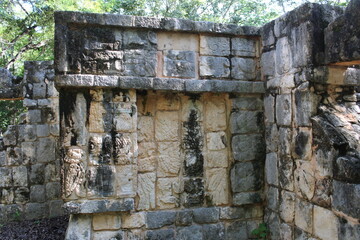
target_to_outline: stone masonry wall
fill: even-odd
[[[357,157],[358,139],[357,127],[359,123],[356,91],[358,83],[357,70],[325,65],[325,54],[324,30],[334,19],[342,14],[343,10],[325,5],[306,4],[265,25],[262,29],[263,48],[262,65],[263,76],[266,81],[266,95],[264,99],[267,155],[265,167],[266,177],[266,202],[265,219],[270,230],[271,239],[359,239],[359,210],[358,181],[354,174],[359,171],[356,165],[360,162]]]
[[[56,15],[56,39],[58,47],[56,51],[56,83],[60,90],[61,145],[63,157],[62,177],[63,197],[66,209],[72,214],[67,235],[67,239],[231,239],[247,239],[252,237],[251,232],[262,220],[264,147],[263,134],[263,107],[262,100],[263,84],[260,79],[259,62],[259,42],[257,29],[173,19],[158,19],[127,16],[90,14],[61,12]]]
[[[0,154],[0,222],[5,222],[14,220],[35,219],[59,216],[64,214],[62,207],[60,179],[60,163],[57,151],[57,147],[59,134],[58,101],[58,93],[55,88],[53,62],[27,62],[25,65],[25,72],[23,92],[24,100],[24,105],[29,110],[21,116],[21,123],[18,125],[9,126],[1,141]]]

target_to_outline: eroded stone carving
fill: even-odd
[[[84,152],[81,148],[74,146],[76,147],[73,146],[66,151],[66,154],[64,158],[63,179],[63,194],[65,197],[69,197],[76,188],[77,188],[84,182],[85,174],[84,163],[83,165],[82,159]]]
[[[116,164],[125,164],[131,162],[132,153],[131,152],[131,148],[132,142],[129,136],[127,136],[121,133],[119,133],[115,135],[115,143],[114,160]]]

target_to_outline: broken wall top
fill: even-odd
[[[92,87],[153,90],[165,90],[187,92],[224,92],[247,93],[264,93],[264,86],[260,79],[259,62],[259,29],[255,27],[241,27],[236,25],[194,21],[168,18],[155,18],[106,14],[96,14],[73,12],[56,12],[55,17],[56,26],[55,37],[55,57],[56,83],[58,87]]]

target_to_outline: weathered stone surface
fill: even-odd
[[[46,194],[45,187],[44,185],[32,185],[30,189],[30,201],[33,202],[45,202],[46,198]]]
[[[172,240],[175,239],[175,231],[172,229],[161,229],[159,230],[151,230],[146,232],[146,236],[145,239],[148,240],[166,239]]]
[[[205,171],[206,177],[206,182],[207,198],[208,196],[210,202],[214,205],[218,205],[227,204],[228,202],[229,188],[227,178],[228,180],[228,170],[225,168],[213,168]]]
[[[291,226],[287,224],[283,223],[281,223],[280,226],[280,240],[283,240],[292,239],[293,235],[293,230]]]
[[[121,221],[120,216],[116,215],[112,215],[106,214],[103,215],[99,214],[94,214],[92,220],[92,225],[94,230],[115,230],[120,229],[121,225]]]
[[[157,150],[155,142],[140,142],[139,145],[139,153],[137,161],[138,161],[138,171],[141,172],[151,172],[156,170],[157,159],[158,155],[156,152]]]
[[[26,220],[30,220],[44,218],[48,213],[48,204],[46,203],[27,203],[25,206],[25,218]]]
[[[203,77],[224,78],[228,78],[230,75],[230,62],[227,58],[223,57],[204,56],[200,56],[200,76]]]
[[[38,142],[36,152],[37,157],[37,161],[40,163],[46,163],[53,162],[55,159],[55,142],[53,139],[49,138],[40,138]]]
[[[231,133],[235,134],[236,133],[242,134],[243,133],[258,133],[262,131],[263,127],[263,112],[257,111],[241,111],[239,112],[235,112],[230,115],[230,129]]]
[[[207,133],[206,137],[207,143],[207,148],[210,150],[220,150],[226,148],[227,144],[226,133],[224,132],[209,132],[211,133]]]
[[[279,210],[280,216],[283,221],[287,223],[291,223],[294,221],[295,209],[295,194],[291,192],[282,190],[284,191],[281,191],[280,205]]]
[[[318,179],[316,180],[314,197],[313,196],[312,202],[313,202],[320,206],[325,207],[330,207],[331,205],[332,184],[332,180],[328,178],[323,178],[325,179]]]
[[[253,161],[251,162],[241,162],[235,163],[232,169],[231,170],[231,177],[230,175],[232,192],[236,193],[240,192],[249,191],[256,191],[260,189],[261,189],[263,181],[262,180],[262,171],[258,171],[262,168],[261,163]]]
[[[266,180],[268,184],[272,184],[273,185],[278,186],[279,180],[279,173],[277,164],[278,160],[277,155],[276,153],[270,153],[266,154],[265,168]]]
[[[179,195],[178,197],[179,189],[179,179],[177,178],[158,178],[157,181],[156,202],[156,206],[160,209],[164,209],[173,208],[179,205]]]
[[[137,191],[139,198],[137,209],[142,210],[152,209],[155,208],[155,190],[156,174],[154,173],[146,173],[142,174],[138,174],[138,191]]]
[[[251,208],[247,206],[243,206],[245,207],[224,207],[220,208],[220,219],[232,220],[237,219],[246,219],[259,218],[263,217],[263,208],[260,206],[252,206]]]
[[[332,211],[329,210],[315,205],[314,208],[314,234],[322,239],[327,240],[333,239],[335,237],[333,236],[338,236],[338,220],[337,218]]]
[[[114,183],[116,191],[116,195],[119,197],[131,197],[135,196],[136,192],[137,178],[137,169],[135,165],[125,165],[123,166],[117,166],[116,168],[115,179],[115,183]],[[110,181],[110,185],[113,184]]]
[[[158,49],[161,50],[175,50],[190,51],[194,51],[199,52],[199,35],[195,34],[186,33],[166,32],[159,32],[161,33],[157,33],[158,43]],[[180,19],[175,19],[178,20]]]
[[[296,170],[294,171],[295,187],[296,192],[301,196],[302,196],[310,200],[313,197],[315,188],[315,179],[312,167],[310,162],[299,160],[297,161],[296,162]]]
[[[264,220],[267,224],[267,228],[269,229],[269,234],[272,240],[273,239],[279,239],[280,233],[280,221],[279,217],[277,213],[272,211],[268,211],[265,213]]]
[[[227,149],[223,149],[225,150],[215,151],[207,151],[205,154],[205,167],[214,168],[219,168],[228,167],[228,153]]]
[[[313,205],[310,203],[296,198],[295,205],[295,225],[300,228],[306,231],[307,232],[312,233],[313,229]]]
[[[346,182],[351,183],[355,183],[360,184],[360,160],[358,157],[352,156],[346,155],[348,156],[342,156],[336,159],[334,166],[334,178],[337,180]]]
[[[222,96],[211,95],[209,101],[205,101],[205,126],[206,130],[211,131],[217,131],[226,130],[226,103]]]
[[[102,231],[98,232],[94,232],[93,235],[92,240],[96,240],[113,239],[124,239],[125,234],[124,233],[123,231]]]
[[[270,187],[267,190],[266,195],[267,203],[267,207],[272,210],[276,211],[279,207],[279,190],[278,188]]]
[[[32,164],[29,173],[29,180],[30,184],[42,184],[44,183],[45,173],[45,165],[43,164],[34,164],[33,166]]]
[[[147,212],[146,215],[146,222],[147,228],[153,229],[157,228],[161,228],[161,227],[174,224],[176,219],[176,212],[174,211],[159,211],[157,212]]]
[[[204,223],[216,223],[219,219],[219,209],[217,208],[197,208],[193,210],[193,215],[194,221],[201,224]]]
[[[225,239],[229,240],[233,239],[246,240],[248,239],[247,232],[247,226],[245,221],[235,221],[231,223],[230,223],[226,226],[226,230]]]
[[[279,130],[279,134],[280,156],[284,157],[291,156],[292,151],[291,153],[292,148],[291,147],[292,141],[292,137],[293,133],[291,130],[291,128],[284,128],[280,127]]]
[[[166,94],[161,94],[160,96],[156,96],[157,100],[156,105],[157,110],[166,111],[172,111],[179,110],[181,105],[179,94],[172,93],[168,93]]]
[[[49,206],[49,217],[55,217],[65,215],[64,209],[62,207],[64,203],[63,200],[53,200],[48,202]]]
[[[231,55],[230,54],[230,39],[228,38],[223,37],[205,36],[201,35],[200,38],[200,54],[203,55],[225,56]]]
[[[297,126],[311,126],[311,117],[315,115],[320,98],[313,93],[308,90],[310,89],[297,89],[294,94],[295,98],[295,109],[294,107],[295,112],[295,116],[294,121]]]
[[[145,212],[133,212],[135,213],[128,214],[124,214],[122,218],[121,227],[126,229],[139,228],[140,228],[145,225],[146,217],[146,216]]]
[[[339,226],[340,224],[338,231],[339,235],[339,238],[346,239],[358,239],[360,236],[360,226],[357,224],[353,224],[349,222],[339,220]]]
[[[155,120],[155,139],[158,141],[177,141],[179,137],[178,135],[179,123],[178,121],[179,119],[178,115],[173,112],[169,111],[165,111],[161,112],[157,112]]]
[[[1,167],[0,170],[0,175],[1,179],[0,183],[0,187],[11,187],[12,185],[12,169],[10,168],[5,167]]]
[[[294,191],[294,165],[293,161],[291,157],[283,156],[279,158],[278,166],[279,170],[279,183],[280,187],[289,191]]]
[[[212,240],[221,240],[225,239],[225,229],[223,224],[205,224],[207,225],[203,225],[203,239]]]
[[[357,218],[360,216],[360,185],[358,184],[351,184],[333,180],[333,197],[332,206],[337,210],[343,212],[348,215],[352,217]]]
[[[256,63],[254,59],[248,58],[242,58],[234,57],[232,58],[231,59],[231,77],[235,79],[244,80],[254,80],[256,76],[255,70],[256,68]]]
[[[237,135],[232,138],[232,146],[233,156],[236,161],[259,160],[264,158],[265,152],[265,145],[263,140],[263,136],[259,134],[250,134],[248,135]]]
[[[6,152],[8,165],[20,165],[24,164],[21,152],[21,149],[17,147],[8,147]]]
[[[69,226],[66,233],[66,237],[64,237],[68,240],[76,240],[80,239],[89,240],[91,239],[91,216],[89,215],[71,215],[69,222]]]
[[[177,176],[180,170],[180,169],[182,162],[180,156],[180,143],[178,142],[160,142],[162,143],[158,143],[158,149],[159,153],[158,162],[158,166],[157,173],[158,177],[160,177]]]
[[[3,141],[5,146],[15,146],[17,142],[18,128],[16,125],[9,125],[5,133],[3,135]]]
[[[231,100],[232,104],[232,108],[236,110],[262,110],[264,106],[264,102],[260,96],[256,97],[244,96],[239,96],[239,97],[232,99]]]
[[[275,75],[275,65],[277,64],[268,64],[270,63],[274,63],[275,61],[275,55],[276,51],[268,51],[270,52],[266,52],[262,53],[261,58],[261,66],[262,72],[265,76],[266,77],[270,77]]]
[[[204,203],[204,180],[201,178],[190,178],[186,180],[185,179],[183,189],[184,187],[184,192],[183,196],[184,196],[183,200],[183,205],[186,207],[202,206]]]
[[[276,48],[276,53],[275,57],[276,65],[276,73],[280,75],[288,72],[292,66],[292,57],[291,48],[289,43],[288,38],[284,37],[277,39]]]
[[[84,214],[95,213],[116,212],[120,212],[134,210],[134,199],[130,198],[123,198],[125,199],[111,200],[106,200],[108,199],[100,200],[88,200],[81,202],[68,202],[64,204],[64,208],[68,213],[73,214]]]
[[[299,128],[299,130],[293,134],[293,144],[292,153],[294,158],[299,158],[303,160],[310,160],[310,159],[312,155],[312,147],[311,149],[312,141],[312,137],[311,130],[307,128]]]
[[[286,126],[290,126],[292,121],[291,116],[292,118],[292,106],[291,95],[289,94],[285,94],[281,95],[278,95],[276,98],[276,120],[278,124],[279,125]]]
[[[123,75],[128,76],[152,77],[156,76],[157,59],[157,55],[155,51],[137,50],[125,50],[124,53],[124,59],[123,66],[124,68]]]
[[[13,167],[12,170],[13,186],[27,186],[28,184],[28,174],[26,166],[21,166],[17,167]]]
[[[278,128],[276,124],[273,124],[269,126],[266,126],[265,133],[266,150],[267,154],[269,152],[277,152],[279,145],[279,135]]]
[[[126,49],[145,49],[156,50],[157,42],[157,40],[156,33],[152,31],[147,31],[131,30],[127,30],[122,33],[123,35],[123,47]]]
[[[191,240],[202,240],[203,238],[203,230],[201,226],[197,225],[191,225],[193,226],[177,228],[177,232],[176,235],[178,239]]]
[[[263,197],[261,192],[244,192],[240,193],[235,193],[233,196],[233,204],[236,206],[238,206],[250,204],[255,204],[260,203],[263,201]]]
[[[164,67],[163,72],[164,76],[171,77],[196,78],[195,77],[195,52],[189,51],[185,51],[169,50],[164,53]]]
[[[142,117],[138,117],[138,122],[137,126],[138,132],[138,140],[139,142],[144,141],[152,141],[154,138],[154,121],[153,117],[147,116],[140,116]]]
[[[193,214],[192,210],[181,210],[183,211],[178,211],[176,214],[176,225],[181,226],[186,226],[191,225],[193,218]]]
[[[256,44],[255,40],[251,39],[243,38],[231,38],[231,54],[234,55],[238,56],[255,57],[256,55]]]

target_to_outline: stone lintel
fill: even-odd
[[[148,90],[161,90],[181,92],[196,92],[241,93],[264,93],[264,82],[238,81],[216,80],[193,80],[185,79],[163,78],[135,77],[113,76],[86,75],[82,74],[70,74],[68,75],[58,75],[55,80],[57,87],[79,87],[92,88],[96,87],[107,88],[137,89]]]
[[[55,12],[55,19],[56,23],[60,23],[63,25],[71,23],[76,24],[98,25],[107,26],[116,26],[130,28],[143,28],[168,31],[176,31],[200,33],[210,33],[234,35],[241,36],[239,35],[248,36],[254,36],[258,37],[260,35],[258,27],[248,26],[240,26],[233,24],[228,24],[216,23],[201,21],[194,21],[182,19],[168,18],[158,18],[135,16],[112,14],[105,14],[89,13],[65,11]]]
[[[128,198],[127,199],[107,200],[86,200],[82,202],[76,201],[74,201],[66,202],[63,207],[68,214],[86,214],[93,213],[116,212],[123,212],[127,211],[134,210],[134,199]]]

